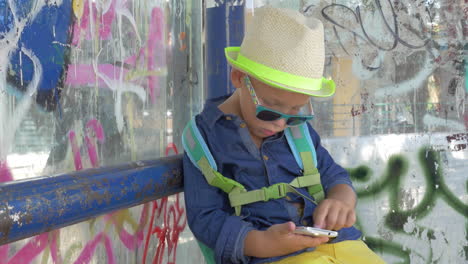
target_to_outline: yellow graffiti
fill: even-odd
[[[47,264],[49,262],[50,248],[50,242],[49,245],[45,248],[43,253],[42,256],[41,264]]]
[[[83,0],[73,0],[72,6],[73,4],[73,10],[75,17],[79,20],[80,20],[83,14],[84,10],[84,5]]]
[[[139,225],[131,215],[129,209],[125,209],[112,213],[111,219],[112,217],[112,220],[106,223],[105,231],[108,233],[110,228],[113,224],[115,226],[115,230],[119,233],[124,229],[124,223],[128,223],[133,231],[133,232],[137,232],[141,228]]]
[[[162,76],[167,75],[167,70],[165,67],[160,70],[154,70],[150,71],[144,70],[138,70],[130,71],[126,74],[125,79],[126,81],[130,81],[141,78],[151,76]]]
[[[49,257],[51,256],[52,252],[51,244],[53,243],[54,238],[55,236],[56,249],[60,249],[60,231],[58,230],[54,230],[48,233],[47,232],[48,238],[48,244],[45,248],[42,255],[41,264],[45,264],[49,263]],[[60,250],[57,250],[56,253],[57,253],[58,261],[62,260],[61,259],[61,255]],[[52,258],[53,260],[55,259],[53,258]]]
[[[62,263],[64,264],[68,264],[72,263],[72,257],[79,254],[79,252],[83,247],[82,243],[79,241],[74,243],[66,250],[65,255],[65,256]]]

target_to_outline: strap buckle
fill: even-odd
[[[262,187],[264,199],[262,200],[265,202],[271,199],[277,199],[285,197],[287,193],[287,191],[284,183],[279,183],[266,187]]]

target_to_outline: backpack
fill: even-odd
[[[230,204],[235,210],[235,214],[239,217],[242,205],[274,199],[279,199],[284,197],[291,192],[295,193],[316,204],[324,199],[324,194],[320,179],[320,175],[316,167],[317,162],[315,149],[306,123],[293,127],[289,127],[284,130],[287,141],[296,161],[303,172],[303,175],[296,177],[291,183],[279,183],[275,184],[255,190],[247,191],[243,185],[232,179],[225,177],[217,171],[217,165],[196,124],[195,118],[192,118],[184,129],[182,137],[182,144],[187,155],[191,161],[202,173],[209,184],[219,188],[228,194]],[[208,263],[214,263],[214,254],[213,250],[202,243],[198,241],[203,254]],[[297,191],[296,188],[303,188],[306,187],[309,194],[315,198],[315,201]]]

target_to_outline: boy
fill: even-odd
[[[292,182],[304,172],[293,155],[285,135],[285,128],[300,125],[313,118],[310,96],[330,97],[334,92],[334,82],[322,78],[324,63],[324,45],[323,26],[319,20],[305,18],[301,13],[290,10],[263,7],[255,10],[255,15],[246,30],[245,38],[240,48],[232,47],[226,49],[226,57],[232,66],[231,81],[237,90],[229,96],[208,100],[202,113],[196,116],[195,123],[216,164],[217,170],[221,175],[242,185],[245,191],[270,190],[279,184]],[[316,154],[316,164],[326,198],[318,202],[319,191],[312,197],[307,188],[296,188],[275,198],[234,206],[230,191],[210,185],[192,157],[187,156],[187,145],[184,157],[184,189],[188,223],[195,237],[214,251],[216,263],[385,263],[360,240],[361,232],[354,228],[356,196],[346,171],[334,162],[330,155],[320,144],[320,137],[308,123],[305,127],[310,134]],[[339,236],[331,241],[324,237],[313,237],[292,233],[297,226],[311,226],[339,231]]]

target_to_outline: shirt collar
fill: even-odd
[[[228,94],[230,95],[226,95],[210,99],[207,100],[201,115],[202,120],[207,124],[210,129],[213,128],[216,122],[225,115],[225,114],[217,107],[232,95],[233,94]]]

